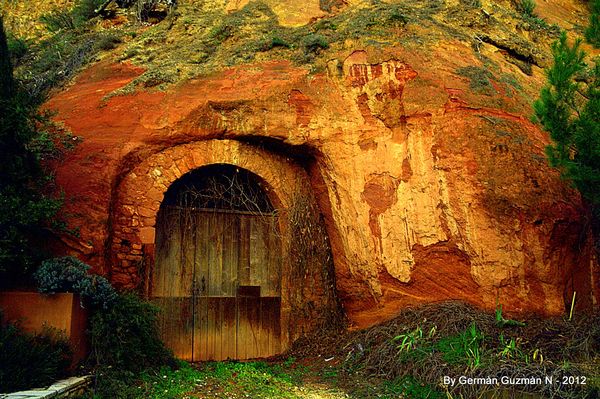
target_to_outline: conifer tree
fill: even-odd
[[[547,73],[547,85],[542,89],[540,97],[534,104],[535,113],[545,130],[549,132],[553,143],[545,149],[551,165],[558,168],[564,178],[572,182],[582,195],[583,199],[591,207],[593,218],[592,226],[595,232],[597,249],[599,249],[600,223],[600,62],[595,62],[594,67],[588,67],[585,61],[586,54],[580,49],[581,40],[576,40],[573,45],[568,45],[565,33],[552,47],[554,63]]]
[[[14,78],[2,19],[0,17],[0,283],[5,283],[9,272],[13,276],[26,275],[31,269],[40,251],[32,247],[31,240],[56,214],[62,202],[44,194],[44,188],[50,179],[41,164],[41,156],[52,144],[51,140],[40,140],[48,135],[41,127],[48,121],[38,113],[37,100],[32,98],[20,89]]]
[[[590,4],[591,14],[589,20],[589,24],[586,29],[585,34],[586,40],[596,48],[600,47],[600,0],[590,0]]]

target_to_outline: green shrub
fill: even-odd
[[[224,23],[213,28],[209,35],[211,39],[219,43],[221,43],[232,37],[235,33],[236,27],[228,23]]]
[[[42,333],[34,335],[22,332],[16,326],[9,324],[2,326],[2,318],[0,313],[0,392],[11,392],[36,387],[45,386],[66,375],[71,361],[71,348],[64,336],[55,330],[47,329]]]
[[[329,48],[329,44],[327,40],[324,36],[317,34],[310,34],[304,38],[304,43],[305,53],[310,54],[318,54],[321,50]]]
[[[456,73],[462,76],[469,78],[470,82],[470,87],[475,93],[482,94],[490,96],[496,94],[496,91],[491,81],[493,76],[488,69],[482,67],[472,66],[468,66],[466,67],[462,67],[456,70]]]
[[[550,133],[552,144],[545,149],[551,165],[558,168],[564,178],[572,182],[592,208],[595,217],[600,219],[600,117],[600,63],[596,63],[589,80],[586,84],[577,80],[577,76],[586,70],[585,53],[580,47],[582,41],[576,40],[572,46],[568,45],[565,33],[552,47],[554,63],[547,71],[547,83],[540,93],[540,98],[533,104],[537,117],[546,131]],[[600,225],[592,224],[592,228],[597,228],[600,235]]]
[[[392,25],[400,26],[404,26],[408,22],[408,18],[406,16],[402,11],[402,10],[395,8],[397,9],[391,9],[387,17],[387,21]]]
[[[260,43],[259,50],[262,51],[268,51],[272,49],[277,47],[286,48],[291,48],[291,45],[285,40],[277,36],[275,36],[269,39],[265,39],[261,45]]]
[[[468,366],[473,369],[481,366],[482,356],[482,346],[484,342],[484,336],[473,322],[470,327],[465,331],[455,335],[443,338],[435,344],[438,350],[443,353],[442,359],[450,364],[463,364]]]
[[[109,33],[103,32],[86,32],[80,29],[62,31],[31,48],[31,56],[25,57],[19,78],[28,92],[34,96],[43,98],[49,90],[72,78],[79,70],[92,60],[99,51],[111,48],[120,40],[123,32],[115,29]]]
[[[172,353],[166,349],[159,336],[157,326],[157,318],[158,308],[152,304],[141,299],[133,294],[125,294],[119,296],[114,304],[107,309],[98,309],[90,319],[90,335],[92,350],[90,361],[95,365],[103,367],[109,367],[123,371],[137,372],[165,365],[175,365]]]
[[[39,291],[43,293],[52,294],[58,292],[72,292],[80,294],[82,297],[90,301],[93,306],[108,309],[117,299],[117,295],[114,289],[104,277],[88,273],[90,266],[73,257],[65,257],[61,258],[55,258],[44,261],[34,275],[39,287]]]
[[[518,0],[516,6],[518,11],[523,15],[527,17],[535,17],[535,11],[536,5],[534,0]]]
[[[600,0],[591,0],[591,13],[588,27],[586,28],[585,35],[586,40],[596,48],[600,47]]]
[[[41,15],[40,20],[44,25],[49,32],[55,33],[61,30],[65,30],[74,29],[75,25],[72,16],[70,12],[64,9],[56,8],[48,14]]]
[[[10,58],[13,64],[17,64],[27,53],[29,47],[27,41],[14,35],[10,33],[7,33],[7,38],[8,50],[10,54]]]
[[[121,36],[110,32],[108,32],[100,35],[97,39],[94,44],[94,49],[97,50],[103,50],[101,51],[110,50],[116,48],[118,44],[122,42]]]
[[[41,236],[45,227],[51,224],[62,203],[61,198],[53,198],[46,195],[48,183],[52,181],[51,175],[40,161],[42,153],[50,148],[43,148],[44,142],[39,141],[45,128],[49,126],[49,119],[38,112],[38,108],[41,98],[32,93],[25,91],[13,76],[9,44],[3,28],[3,24],[0,16],[0,177],[0,202],[2,211],[0,217],[0,285],[6,285],[28,277],[33,265],[39,261],[40,251],[33,248],[32,237]]]
[[[89,20],[93,18],[97,15],[96,11],[104,2],[104,0],[78,0],[73,8],[72,12],[71,12],[74,23],[77,26],[83,25]]]

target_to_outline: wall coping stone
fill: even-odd
[[[90,374],[85,376],[68,378],[57,382],[45,389],[35,389],[5,394],[0,394],[0,399],[40,399],[63,398],[67,398],[71,394],[78,392],[87,386],[91,381],[92,377]]]

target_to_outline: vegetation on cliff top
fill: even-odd
[[[446,40],[457,40],[472,44],[477,54],[484,43],[501,48],[510,60],[523,65],[533,63],[542,64],[546,57],[540,44],[547,43],[556,36],[558,29],[547,24],[540,27],[541,18],[525,16],[508,8],[494,5],[486,10],[479,2],[461,2],[460,6],[452,7],[441,1],[416,2],[400,1],[388,2],[373,0],[354,4],[304,26],[288,27],[280,25],[277,15],[265,4],[259,1],[251,2],[239,10],[229,13],[211,2],[182,5],[170,19],[144,32],[126,45],[119,58],[144,66],[148,71],[124,91],[130,91],[137,87],[147,87],[146,80],[156,83],[155,75],[161,74],[166,84],[210,73],[234,65],[278,59],[286,59],[315,71],[324,70],[328,61],[359,48],[372,48],[381,51],[395,47],[422,49]],[[521,32],[530,32],[538,43],[527,40],[504,24],[503,20],[515,20]]]
[[[98,0],[79,0],[73,10],[55,9],[42,17],[48,29],[56,34],[32,46],[19,63],[18,72],[33,92],[44,92],[69,80],[85,65],[100,58],[103,51],[117,49],[110,54],[120,61],[128,61],[146,68],[144,74],[114,94],[123,94],[137,90],[163,89],[172,84],[240,64],[285,59],[315,72],[325,70],[329,61],[345,57],[356,48],[370,48],[382,57],[391,48],[421,49],[447,41],[460,41],[473,47],[473,54],[484,60],[481,50],[485,46],[500,49],[507,60],[530,75],[532,63],[543,67],[548,57],[544,46],[557,36],[558,28],[547,24],[534,14],[521,11],[499,4],[465,0],[455,7],[443,1],[422,2],[369,0],[335,8],[328,1],[321,5],[331,13],[306,25],[296,27],[282,26],[276,13],[262,1],[253,1],[238,10],[227,12],[223,1],[184,2],[161,22],[153,26],[141,25],[131,16],[123,23],[123,11],[112,11],[104,17],[93,17],[89,22],[74,16],[83,2],[96,4]],[[485,62],[486,68],[493,64]]]

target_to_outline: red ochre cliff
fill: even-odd
[[[507,312],[561,315],[575,290],[581,307],[593,305],[598,297],[598,268],[591,249],[586,213],[579,196],[547,163],[543,152],[549,136],[530,120],[531,105],[544,82],[543,68],[551,63],[547,39],[535,38],[536,32],[519,30],[512,19],[501,19],[500,9],[510,7],[509,2],[482,2],[481,9],[467,13],[461,1],[446,1],[443,13],[432,20],[471,34],[472,40],[437,29],[436,25],[410,24],[390,31],[390,35],[412,39],[385,44],[349,39],[320,53],[314,68],[283,59],[258,59],[182,78],[160,90],[134,84],[148,69],[143,63],[110,55],[81,72],[68,87],[55,93],[45,106],[83,141],[58,167],[57,181],[65,190],[70,225],[80,227],[80,237],[62,237],[68,248],[124,288],[138,285],[143,278],[137,275],[144,245],[153,243],[155,213],[170,182],[195,167],[216,162],[254,166],[275,179],[302,168],[321,212],[332,250],[337,292],[350,321],[357,327],[369,326],[395,315],[401,307],[456,298],[491,310],[500,302]],[[283,25],[300,26],[326,20],[330,14],[365,5],[358,1],[334,4],[327,13],[311,2],[306,10],[296,10],[290,1],[267,1]],[[586,15],[574,1],[539,2],[537,14],[568,29],[585,22]],[[248,2],[219,2],[230,14]],[[486,28],[485,19],[497,16],[501,28]],[[179,20],[198,2],[182,3]],[[127,237],[127,248],[115,244],[122,237]],[[160,54],[169,53],[169,42]]]

